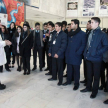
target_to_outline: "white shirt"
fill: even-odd
[[[16,38],[17,44],[17,53],[20,53],[19,49],[20,37],[21,33],[19,33],[19,37]]]

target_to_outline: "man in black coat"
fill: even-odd
[[[36,70],[37,66],[36,61],[37,63],[37,51],[38,53],[39,59],[39,63],[40,71],[42,71],[43,65],[43,59],[42,61],[43,51],[42,53],[44,45],[43,42],[43,33],[41,29],[40,31],[40,23],[36,23],[35,26],[35,30],[32,31],[33,39],[33,57],[34,69],[33,67],[32,71]]]
[[[83,64],[84,76],[85,79],[82,81],[80,81],[80,83],[84,83],[84,86],[88,85],[87,84],[87,74],[86,65],[86,61],[84,60],[84,56],[83,58]],[[87,24],[87,28],[86,33],[87,37],[88,37],[91,31],[91,20],[89,20]]]
[[[61,32],[62,24],[59,22],[58,21],[55,25],[55,29],[57,32],[52,38],[51,45],[49,49],[49,56],[53,57],[52,58],[52,78],[48,79],[50,81],[57,80],[57,73],[58,71],[58,76],[59,80],[58,84],[59,86],[62,85],[63,77],[63,63],[65,52],[67,45],[67,37],[66,32],[65,34],[62,30]]]

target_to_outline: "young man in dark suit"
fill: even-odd
[[[72,20],[71,21],[71,27],[72,31],[68,37],[68,45],[66,51],[66,56],[65,54],[67,66],[67,80],[63,85],[65,86],[71,84],[72,80],[72,76],[74,75],[74,81],[75,81],[73,90],[77,90],[78,89],[80,84],[79,85],[80,75],[80,67],[82,58],[82,54],[85,48],[86,44],[86,33],[83,32],[79,26],[79,20],[76,19]]]
[[[103,32],[101,30],[99,26],[99,25],[101,21],[100,22],[100,18],[96,17],[93,17],[92,19],[91,17],[91,27],[92,29],[90,34],[89,34],[87,43],[84,53],[84,59],[86,60],[87,72],[87,85],[85,89],[81,90],[81,92],[85,92],[92,91],[92,93],[90,97],[91,99],[92,97],[92,99],[96,97],[98,92],[99,86],[100,73],[101,65],[103,57],[103,53],[107,51],[108,49],[108,40],[107,35]],[[94,78],[94,82],[93,82],[93,78]],[[93,84],[92,86],[92,82]]]
[[[50,81],[57,80],[57,73],[58,71],[58,76],[59,80],[58,84],[59,86],[62,85],[63,77],[63,63],[65,52],[67,45],[67,37],[66,33],[65,33],[61,30],[62,28],[62,24],[59,22],[58,21],[55,25],[55,29],[57,32],[54,36],[53,34],[51,45],[49,49],[49,56],[52,57],[52,78],[48,79]]]
[[[32,31],[33,39],[33,54],[34,68],[31,70],[34,71],[37,67],[36,63],[37,61],[37,53],[38,51],[39,59],[39,64],[40,70],[41,72],[43,67],[43,63],[42,59],[43,53],[42,53],[44,45],[43,42],[43,33],[41,29],[40,31],[40,23],[36,23],[35,26],[35,30]]]

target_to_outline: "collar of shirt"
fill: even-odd
[[[41,30],[36,30],[37,33],[41,32],[39,31]]]

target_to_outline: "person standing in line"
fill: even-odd
[[[103,32],[101,30],[99,26],[101,21],[100,18],[96,17],[92,17],[91,20],[91,27],[92,29],[90,34],[89,34],[87,43],[84,53],[84,59],[86,60],[87,72],[87,85],[85,89],[81,90],[81,92],[88,92],[92,91],[92,95],[91,93],[90,98],[92,98],[92,99],[96,97],[98,93],[99,85],[100,73],[101,67],[103,56],[103,55],[108,49],[108,40],[107,35]],[[94,81],[93,79],[94,77]]]
[[[21,26],[18,26],[16,31],[12,39],[12,52],[16,57],[18,67],[17,70],[18,71],[20,72],[21,70],[22,61],[22,57],[20,56],[21,44],[22,39],[23,35],[23,30]]]
[[[49,54],[48,54],[51,58],[52,56],[52,78],[51,78],[47,80],[52,81],[57,80],[57,71],[58,73],[58,80],[59,78],[58,86],[62,85],[63,77],[63,63],[65,52],[67,45],[67,34],[65,33],[61,30],[62,28],[62,24],[59,22],[58,21],[55,25],[55,29],[57,32],[52,38],[51,45],[49,49]]]

